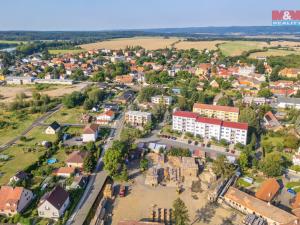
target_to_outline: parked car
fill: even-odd
[[[296,193],[293,189],[289,188],[287,190],[290,194],[295,195],[296,195]]]
[[[121,197],[125,197],[126,193],[126,187],[123,185],[120,186],[119,195]]]

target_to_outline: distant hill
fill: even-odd
[[[282,39],[286,40],[291,39],[300,39],[300,31],[299,27],[287,26],[283,27],[261,26],[251,26],[247,27],[203,27],[181,28],[171,28],[149,29],[124,30],[106,31],[0,31],[0,40],[28,41],[37,40],[68,40],[85,43],[110,39],[115,38],[125,38],[137,36],[159,36],[168,37],[175,36],[196,39],[236,39],[244,37],[250,38],[257,36],[264,39],[273,38]]]

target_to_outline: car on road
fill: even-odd
[[[119,195],[121,197],[125,197],[126,193],[126,186],[122,185],[120,186]]]

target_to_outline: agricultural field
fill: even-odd
[[[45,127],[36,127],[26,135],[26,140],[21,141],[20,139],[17,144],[5,150],[1,154],[10,156],[10,159],[7,161],[0,162],[0,174],[1,172],[0,181],[0,186],[8,182],[10,177],[14,175],[17,171],[26,169],[29,166],[38,160],[39,157],[44,153],[45,149],[42,147],[37,147],[41,142],[46,140],[49,141],[54,141],[56,137],[55,135],[46,135],[44,132]]]
[[[273,49],[268,49],[268,51],[264,52],[258,52],[250,54],[249,58],[255,58],[253,59],[258,58],[264,57],[277,56],[284,56],[293,54],[300,55],[300,49],[298,50],[295,49],[294,51],[289,50]]]
[[[133,38],[123,38],[104,41],[100,42],[81,45],[79,46],[82,48],[86,50],[101,49],[110,49],[115,50],[124,49],[129,46],[132,47],[136,46],[140,46],[148,50],[152,50],[161,49],[168,47],[180,40],[181,39],[175,38],[168,38],[168,39],[160,37],[137,37]]]
[[[33,91],[36,91],[42,94],[46,94],[50,96],[51,97],[61,97],[74,91],[79,91],[83,89],[88,85],[80,82],[79,84],[69,85],[68,86],[64,85],[42,85],[42,86],[46,87],[41,89],[41,85],[17,85],[4,86],[0,86],[0,103],[7,103],[12,102],[15,98],[17,94],[25,93],[29,100],[31,96]]]
[[[178,49],[187,50],[192,48],[196,49],[200,51],[205,49],[212,50],[217,50],[217,45],[220,44],[228,42],[226,41],[216,40],[218,41],[181,41],[175,44],[174,47]]]
[[[49,53],[53,55],[66,54],[76,54],[81,53],[87,51],[84,49],[53,49],[51,50],[50,48]]]
[[[243,52],[256,49],[262,49],[265,47],[269,47],[268,43],[264,42],[248,41],[231,41],[219,45],[219,49],[222,51],[225,56],[237,56],[242,54]]]

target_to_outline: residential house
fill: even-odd
[[[167,96],[161,95],[163,96],[155,96],[151,97],[151,102],[155,104],[159,104],[168,105],[168,106],[172,104],[172,98],[171,96]]]
[[[68,178],[75,174],[75,168],[71,167],[61,167],[59,168],[54,170],[53,174],[56,176],[61,177]]]
[[[298,152],[294,154],[292,161],[293,161],[293,165],[297,165],[300,166],[300,148],[299,146]]]
[[[88,152],[86,151],[74,151],[67,157],[66,161],[65,161],[68,167],[77,168],[78,168],[82,169],[83,167],[84,161],[88,154]]]
[[[265,127],[268,129],[272,129],[277,130],[282,128],[281,124],[280,123],[274,114],[270,111],[266,113],[263,118]]]
[[[279,73],[280,76],[291,78],[298,78],[296,77],[300,76],[300,68],[286,68],[282,70]]]
[[[240,143],[246,145],[247,141],[248,125],[247,123],[243,123],[224,121],[219,119],[202,117],[197,113],[181,111],[173,112],[172,130],[180,132],[188,132],[194,135],[199,135],[205,138],[211,139],[214,138],[218,140],[224,139],[230,143]]]
[[[82,141],[85,142],[95,142],[97,140],[99,132],[98,129],[98,125],[96,124],[90,124],[86,125],[83,131],[82,137]]]
[[[212,65],[209,63],[201,63],[201,65],[200,63],[196,69],[195,74],[195,75],[199,76],[203,76],[208,77],[210,74]]]
[[[96,117],[96,123],[98,124],[105,125],[114,120],[115,116],[115,112],[111,110],[107,111],[106,111]]]
[[[255,66],[253,65],[249,66],[240,66],[238,70],[238,74],[244,76],[249,76],[251,74],[255,73]]]
[[[239,108],[235,107],[225,106],[211,105],[207,104],[195,103],[193,106],[193,112],[196,113],[197,113],[206,117],[213,118],[217,118],[221,120],[236,122],[238,122],[239,116]]]
[[[33,84],[35,79],[32,77],[26,77],[22,76],[18,77],[12,76],[6,76],[6,82],[7,84],[18,85],[29,84]]]
[[[131,85],[133,85],[133,77],[130,75],[119,75],[121,76],[116,76],[115,81],[120,84]]]
[[[147,112],[135,111],[129,111],[125,113],[125,122],[132,125],[144,125],[151,121],[151,113]]]
[[[58,133],[60,131],[61,127],[55,120],[54,122],[49,125],[46,129],[45,132],[46,134],[50,134],[52,135]]]
[[[57,186],[51,191],[46,193],[41,199],[38,206],[38,213],[39,217],[47,218],[56,220],[63,216],[64,213],[68,207],[70,203],[69,193],[59,186]]]
[[[26,172],[22,171],[18,171],[14,176],[10,178],[10,182],[9,182],[10,184],[14,183],[18,183],[23,181],[24,180],[28,179],[28,174]]]
[[[272,201],[276,196],[278,193],[280,189],[280,186],[278,182],[275,178],[269,178],[261,184],[261,185],[255,194],[255,197],[261,200],[268,202],[272,202]]]
[[[214,80],[210,82],[210,86],[214,88],[219,88],[220,86],[216,80]]]
[[[88,182],[88,176],[78,175],[80,176],[75,176],[71,185],[69,186],[67,186],[67,188],[68,190],[77,189],[85,188]]]
[[[22,187],[1,186],[0,191],[0,215],[9,216],[7,217],[13,216],[24,211],[24,210],[30,203],[33,199],[34,197],[33,193],[29,190]]]
[[[226,204],[236,209],[245,214],[254,214],[261,217],[266,220],[268,224],[277,225],[290,225],[299,224],[300,221],[298,217],[281,209],[276,207],[271,204],[261,200],[255,197],[237,189],[233,187],[230,187],[227,192],[223,197]]]
[[[105,112],[108,111],[112,110],[112,111],[116,112],[119,111],[119,105],[114,103],[105,103],[103,107]]]
[[[134,97],[135,93],[131,90],[128,90],[126,91],[114,101],[118,102],[117,103],[125,104],[131,101]]]

